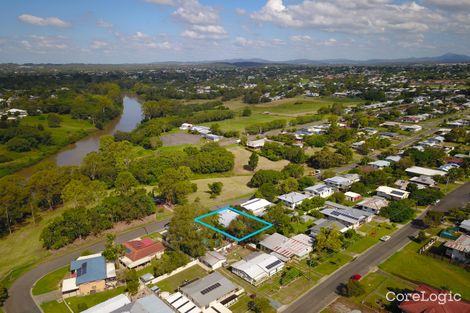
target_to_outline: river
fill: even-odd
[[[49,161],[54,161],[58,166],[79,165],[85,156],[89,153],[98,150],[99,147],[100,137],[104,135],[111,135],[118,131],[132,131],[142,119],[142,107],[136,97],[126,96],[123,99],[123,113],[117,118],[109,123],[101,130],[96,131],[84,138],[64,148],[57,153],[48,157],[40,162]],[[19,174],[29,177],[34,171],[34,166],[32,166],[19,171],[18,174]]]

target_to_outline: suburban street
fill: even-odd
[[[407,224],[392,235],[391,239],[385,242],[381,242],[371,248],[351,262],[346,265],[308,292],[303,296],[284,310],[285,313],[314,313],[319,312],[330,303],[339,295],[336,292],[339,285],[346,282],[352,275],[357,274],[365,275],[372,269],[384,261],[411,241],[412,236],[416,235],[419,230],[411,224]],[[470,202],[470,181],[444,197],[436,207],[430,208],[433,210],[446,211],[451,208],[463,206]]]

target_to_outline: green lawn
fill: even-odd
[[[36,282],[32,290],[33,295],[38,295],[53,291],[58,289],[60,283],[63,279],[65,275],[69,272],[69,267],[65,266],[54,271],[46,275]]]
[[[313,271],[323,275],[328,275],[332,273],[345,264],[349,262],[353,259],[352,257],[346,254],[342,253],[336,253],[328,258],[320,264],[312,269]]]
[[[318,97],[320,98],[312,99],[299,98],[295,99],[285,99],[288,101],[282,101],[255,105],[252,107],[254,112],[263,112],[268,111],[272,113],[287,114],[303,114],[314,113],[318,111],[321,107],[325,107],[334,103],[341,103],[346,106],[350,106],[365,102],[362,100],[344,99],[325,97]]]
[[[117,288],[110,290],[94,294],[80,297],[79,296],[73,297],[68,298],[65,300],[72,310],[76,313],[80,312],[78,308],[79,304],[85,304],[89,308],[107,300],[116,296],[124,292],[126,287],[122,286]]]
[[[455,292],[461,293],[465,299],[470,299],[470,273],[464,269],[446,262],[426,256],[418,254],[417,252],[421,245],[412,241],[402,250],[396,253],[385,262],[378,267],[385,271],[409,279],[409,280],[422,282],[438,288],[446,287]]]
[[[40,306],[44,313],[62,313],[69,312],[69,310],[63,301],[60,303],[56,301],[49,301],[51,302],[46,302],[41,304]]]
[[[55,153],[63,147],[84,137],[89,133],[96,129],[89,121],[73,119],[68,115],[61,115],[62,119],[61,127],[57,128],[49,128],[47,124],[47,115],[41,115],[39,116],[29,116],[22,119],[20,124],[35,126],[39,124],[41,125],[52,134],[54,145],[46,146],[43,145],[31,151],[25,152],[16,152],[8,151],[3,143],[0,146],[0,154],[10,158],[13,161],[5,162],[0,164],[0,176],[3,176],[33,164],[46,157]]]
[[[358,230],[366,235],[360,239],[356,241],[347,248],[346,251],[360,254],[381,240],[379,239],[385,235],[389,235],[396,229],[390,224],[385,223],[379,224],[375,222],[371,222],[360,227]]]
[[[248,308],[247,306],[250,299],[247,295],[244,295],[240,297],[240,298],[236,303],[229,307],[230,310],[234,313],[243,313],[248,312]]]
[[[264,114],[257,112],[253,112],[251,116],[247,117],[237,116],[232,119],[214,122],[211,122],[200,124],[206,126],[210,126],[215,123],[219,124],[223,131],[233,130],[237,131],[244,132],[246,127],[254,124],[268,122],[279,119],[284,119],[288,120],[291,118],[279,116]]]
[[[203,268],[198,265],[195,265],[185,270],[166,279],[161,281],[156,284],[162,291],[174,292],[178,287],[186,281],[190,281],[197,278],[202,278],[207,276],[207,272]]]

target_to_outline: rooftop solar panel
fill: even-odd
[[[208,287],[201,291],[201,294],[204,295],[221,286],[221,284],[217,282],[217,283],[214,284]]]
[[[266,266],[267,269],[270,269],[276,266],[281,263],[283,262],[279,260],[276,260],[276,261]]]

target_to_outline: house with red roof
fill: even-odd
[[[149,238],[142,239],[138,238],[124,243],[123,244],[125,248],[125,255],[119,259],[122,264],[129,268],[133,268],[144,265],[150,261],[155,258],[160,258],[163,254],[165,250],[165,246],[159,241],[155,241]]]
[[[449,291],[436,289],[424,284],[418,286],[413,293],[404,301],[399,306],[400,310],[405,313],[470,313],[470,303],[454,296],[457,294],[453,294]]]

